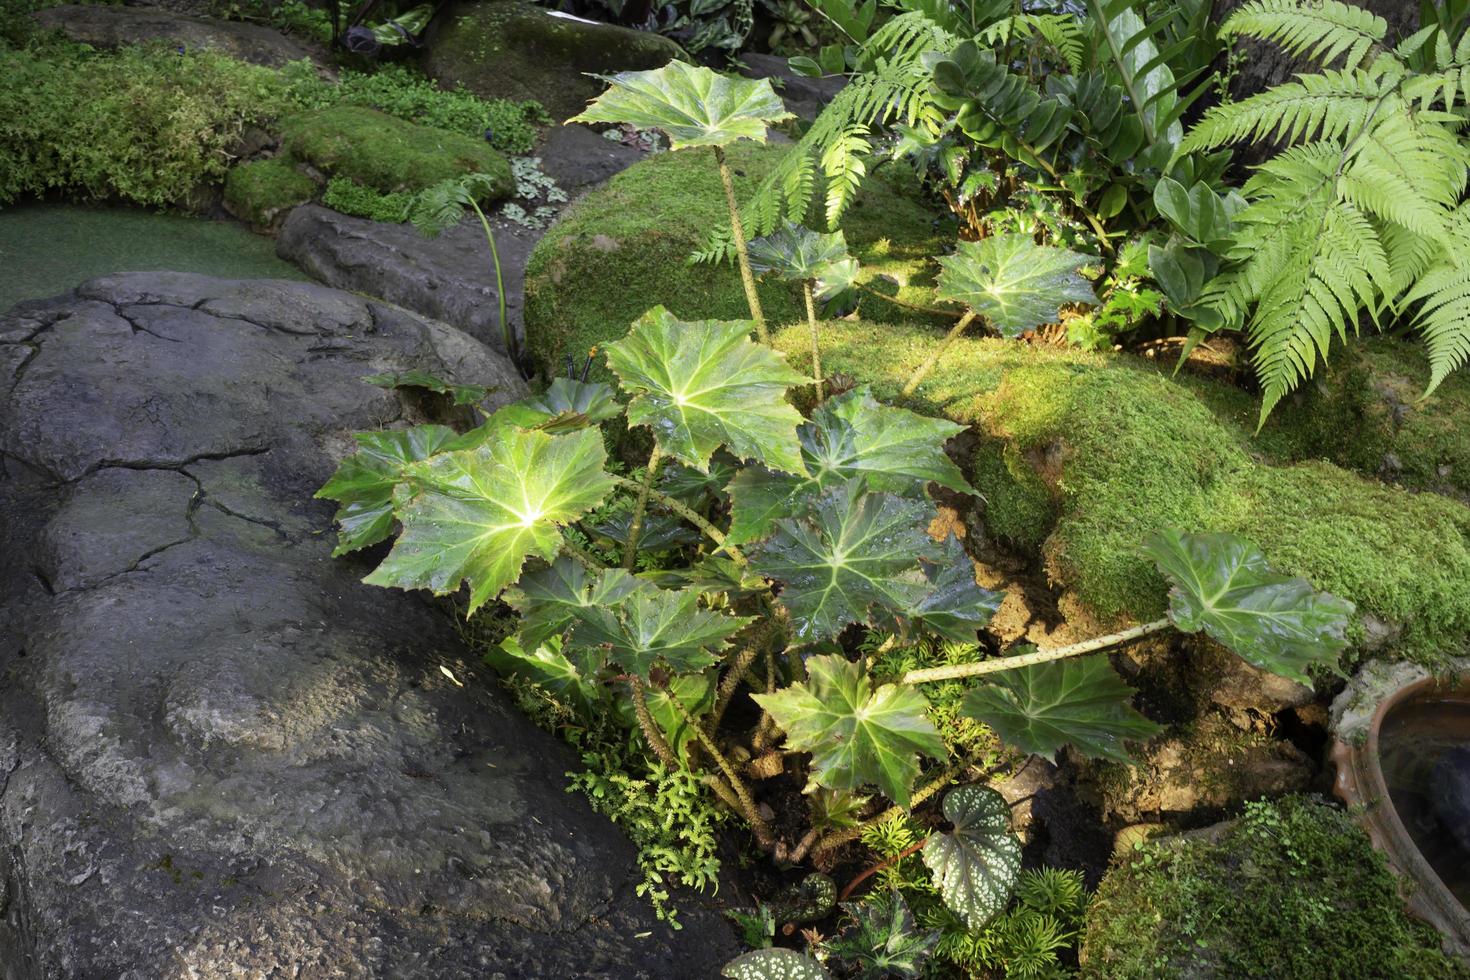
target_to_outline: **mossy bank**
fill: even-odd
[[[651,155],[577,202],[547,234],[531,257],[526,276],[526,327],[529,352],[548,374],[564,374],[568,356],[579,364],[590,351],[624,335],[632,321],[660,303],[683,319],[744,319],[750,316],[738,273],[732,264],[691,264],[689,256],[704,245],[711,231],[729,224],[727,207],[713,160],[707,151],[693,150]],[[931,260],[950,246],[904,171],[889,167],[871,178],[842,223],[851,251],[861,260],[866,282],[884,278],[880,288],[911,302],[928,301],[936,267]],[[788,147],[743,142],[728,151],[739,197],[746,198]],[[804,316],[798,293],[790,284],[764,280],[759,287],[765,314],[773,325],[795,322]],[[944,323],[868,296],[862,303],[887,317]],[[606,378],[601,358],[596,359],[592,373]]]
[[[917,410],[940,414],[974,426],[981,439],[971,462],[974,483],[984,497],[979,516],[988,535],[1028,553],[1040,549],[1049,577],[1103,623],[1154,618],[1164,613],[1166,583],[1138,551],[1145,536],[1161,528],[1238,533],[1256,542],[1274,565],[1353,601],[1358,609],[1352,634],[1357,648],[1431,663],[1462,650],[1470,635],[1470,509],[1454,499],[1396,488],[1321,460],[1277,464],[1261,455],[1247,430],[1215,412],[1197,380],[1180,382],[1143,360],[975,337],[956,343],[910,401]],[[880,397],[896,399],[903,381],[940,341],[939,330],[910,324],[836,321],[824,325],[823,366],[873,383]],[[797,358],[810,342],[805,327],[782,330],[774,342]]]

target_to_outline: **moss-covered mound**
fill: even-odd
[[[282,122],[284,151],[294,160],[308,163],[324,173],[343,176],[384,194],[419,190],[446,179],[476,171],[494,175],[496,191],[489,199],[508,197],[514,191],[514,182],[507,158],[481,140],[436,128],[414,124],[366,107],[344,105],[290,116]]]
[[[1245,977],[1332,980],[1339,978],[1466,978],[1470,970],[1441,953],[1434,930],[1409,918],[1396,891],[1396,881],[1365,835],[1339,810],[1309,798],[1296,797],[1273,803],[1247,804],[1245,816],[1218,832],[1142,844],[1106,875],[1088,911],[1082,954],[1082,976],[1110,980],[1153,980],[1160,977]]]
[[[1400,490],[1321,461],[1276,466],[1256,456],[1248,432],[1220,418],[1200,395],[1203,381],[1176,382],[1145,361],[974,337],[955,344],[911,400],[915,408],[974,425],[982,437],[973,462],[974,483],[984,495],[983,520],[990,535],[1044,553],[1050,575],[1102,621],[1155,618],[1165,609],[1165,582],[1137,550],[1147,534],[1164,527],[1238,533],[1256,541],[1274,565],[1356,602],[1359,614],[1354,637],[1362,645],[1387,645],[1391,654],[1428,662],[1462,650],[1470,635],[1470,507],[1439,495]],[[904,379],[940,341],[937,329],[910,325],[836,321],[824,325],[823,368],[873,382],[881,396],[894,400]],[[774,342],[796,357],[809,344],[805,329],[786,328]]]
[[[264,160],[247,162],[233,167],[226,176],[223,199],[226,210],[258,230],[271,231],[290,209],[313,198],[318,190],[315,181],[298,170],[289,160],[278,157]]]
[[[543,238],[530,259],[525,282],[527,342],[532,356],[549,373],[564,373],[568,354],[579,362],[591,348],[624,336],[630,323],[652,306],[662,304],[684,319],[742,319],[750,316],[737,269],[731,264],[689,264],[689,256],[704,244],[711,230],[728,223],[727,207],[712,157],[705,151],[657,154],[631,167],[577,202]],[[851,251],[862,261],[864,281],[886,277],[877,287],[906,301],[927,301],[936,268],[931,260],[948,244],[934,229],[932,213],[917,198],[917,192],[898,170],[872,177],[842,223]],[[788,148],[742,142],[728,152],[740,197],[745,197]],[[763,309],[773,327],[805,317],[796,287],[774,280],[760,284]],[[862,301],[885,316],[930,319],[869,296]],[[600,358],[593,370],[605,377]]]
[[[684,53],[677,43],[658,34],[560,16],[522,0],[490,0],[466,5],[442,27],[428,45],[424,70],[447,87],[460,85],[482,97],[539,101],[556,119],[565,119],[583,110],[588,102],[606,87],[594,75],[658,68]]]

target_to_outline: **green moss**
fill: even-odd
[[[663,304],[682,318],[744,319],[750,316],[738,272],[731,264],[689,264],[688,257],[729,217],[717,171],[709,153],[693,150],[654,155],[630,168],[576,203],[538,245],[527,268],[525,295],[528,348],[538,364],[551,374],[564,373],[567,355],[579,361],[592,349],[624,335],[632,321],[654,305]],[[944,246],[932,227],[932,216],[912,190],[882,178],[871,180],[843,224],[852,250],[862,261],[867,279],[886,275],[899,282],[899,299],[927,300],[935,270],[930,259]],[[786,149],[745,142],[732,147],[729,154],[739,196],[746,197]],[[765,315],[773,327],[805,316],[795,286],[772,280],[759,285]],[[862,302],[889,315],[905,313],[893,305],[871,297]],[[600,357],[594,371],[606,378]]]
[[[224,204],[231,213],[257,228],[268,228],[289,209],[312,199],[317,191],[316,183],[286,160],[278,157],[265,160],[242,163],[231,169],[226,177],[224,188]]]
[[[1395,489],[1322,461],[1280,465],[1256,457],[1246,432],[1222,419],[1200,394],[1200,383],[1179,384],[1145,360],[1026,345],[987,338],[967,338],[954,345],[911,401],[913,407],[975,426],[982,437],[973,468],[975,484],[984,496],[983,517],[989,532],[1028,549],[1042,548],[1049,575],[1103,621],[1156,618],[1165,609],[1165,582],[1137,550],[1147,535],[1161,528],[1238,533],[1256,542],[1274,565],[1353,601],[1359,609],[1355,640],[1391,640],[1390,654],[1429,663],[1462,649],[1470,635],[1470,508],[1450,498]],[[939,330],[911,325],[837,321],[824,325],[823,366],[873,383],[880,396],[895,400],[906,377],[939,341]],[[808,341],[803,327],[779,333],[775,344],[798,357]]]
[[[1174,976],[1262,977],[1314,980],[1344,977],[1466,978],[1470,971],[1441,952],[1433,929],[1408,918],[1385,860],[1344,813],[1315,799],[1297,797],[1248,805],[1244,816],[1221,833],[1145,843],[1106,876],[1088,910],[1083,949],[1082,976],[1120,980]]]
[[[285,152],[296,160],[306,162],[327,173],[345,177],[385,194],[419,190],[443,180],[476,171],[495,176],[496,192],[490,199],[509,197],[515,186],[507,158],[484,142],[460,134],[411,123],[365,107],[339,106],[292,116],[282,121]]]
[[[360,184],[348,178],[339,176],[329,179],[322,203],[326,206],[342,213],[384,222],[397,223],[405,221],[414,196],[406,192],[384,194]]]

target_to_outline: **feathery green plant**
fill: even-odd
[[[1281,398],[1314,373],[1318,360],[1326,357],[1334,337],[1345,342],[1363,320],[1405,319],[1425,340],[1431,365],[1430,392],[1470,355],[1470,211],[1462,204],[1470,155],[1458,106],[1470,99],[1470,32],[1453,37],[1435,23],[1391,46],[1383,18],[1334,0],[1251,0],[1222,25],[1222,34],[1269,40],[1321,67],[1255,96],[1211,109],[1180,144],[1183,151],[1206,149],[1244,140],[1281,142],[1287,148],[1260,167],[1242,189],[1247,205],[1233,214],[1225,270],[1204,288],[1200,302],[1213,310],[1220,325],[1245,328],[1263,391],[1262,424]]]

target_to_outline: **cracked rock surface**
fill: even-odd
[[[359,583],[377,557],[331,559],[330,505],[311,497],[349,447],[349,431],[416,419],[423,406],[358,380],[366,373],[421,368],[457,381],[499,385],[493,400],[517,397],[523,385],[503,358],[451,328],[351,294],[303,283],[226,281],[186,274],[132,273],[95,280],[58,299],[19,306],[0,322],[0,979],[247,977],[711,977],[732,948],[730,935],[709,910],[685,909],[683,932],[671,933],[632,892],[637,879],[632,845],[563,786],[572,755],[509,706],[460,642],[451,619],[421,597]]]

